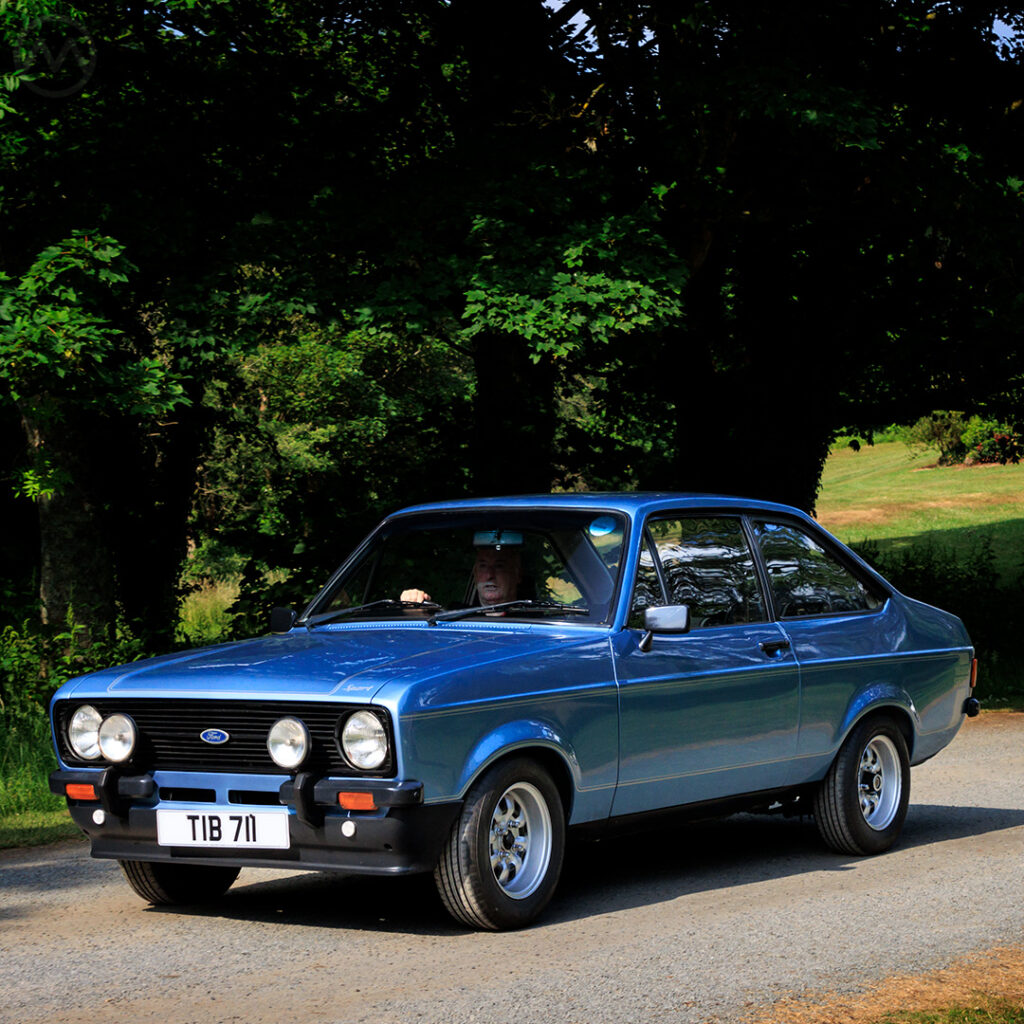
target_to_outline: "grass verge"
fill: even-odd
[[[1024,1024],[1024,1003],[1002,1000],[986,1001],[981,1006],[952,1008],[939,1012],[918,1012],[886,1016],[880,1019],[878,1024]]]
[[[28,811],[6,815],[0,815],[0,849],[29,847],[47,844],[83,835],[72,821],[65,806],[59,810],[39,811]]]
[[[57,765],[52,746],[46,713],[39,707],[15,713],[7,712],[0,714],[0,847],[36,845],[79,834],[68,815],[65,799],[48,791],[48,775]]]

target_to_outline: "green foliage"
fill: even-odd
[[[233,579],[221,580],[205,579],[183,597],[175,635],[176,641],[192,648],[220,642],[232,638],[236,614],[231,610],[239,596],[239,576]]]
[[[145,655],[142,642],[123,626],[117,629],[112,639],[98,642],[89,638],[85,629],[75,621],[72,608],[63,629],[46,631],[28,620],[18,628],[8,625],[0,629],[0,713],[16,716],[24,714],[31,715],[46,708],[53,692],[69,679],[92,671],[135,660]]]
[[[123,246],[107,236],[77,230],[72,236],[44,249],[19,279],[0,273],[0,378],[14,401],[28,408],[36,418],[60,419],[68,403],[92,405],[102,400],[127,413],[150,416],[164,413],[187,401],[182,387],[160,359],[133,351],[124,332],[110,323],[101,313],[108,293],[127,282],[135,267],[124,257]]]
[[[962,438],[966,423],[962,412],[937,410],[928,415],[921,417],[907,430],[906,437],[908,445],[926,448],[936,448],[940,451],[938,465],[951,465],[962,461],[968,450]]]
[[[989,464],[998,463],[1002,464],[1019,462],[1024,448],[1024,442],[1019,435],[1010,424],[994,419],[974,415],[968,420],[962,435],[962,441],[968,452],[965,461]]]
[[[522,337],[530,343],[536,360],[545,352],[562,358],[589,344],[603,344],[616,334],[630,335],[679,323],[683,313],[683,292],[688,268],[659,230],[657,210],[648,204],[627,215],[610,214],[593,224],[570,223],[557,235],[534,234],[525,227],[533,218],[509,220],[479,214],[473,221],[468,241],[478,260],[467,277],[461,336],[467,341],[487,332]]]
[[[47,781],[48,774],[58,767],[50,734],[48,718],[42,708],[33,713],[0,712],[0,819],[31,812],[63,810],[65,806],[64,798],[49,792]]]

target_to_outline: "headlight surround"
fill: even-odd
[[[123,762],[129,759],[134,751],[137,739],[137,730],[134,722],[127,714],[115,713],[104,719],[98,730],[98,743],[100,751],[105,759],[117,763]]]
[[[277,721],[270,729],[267,741],[268,750],[275,763],[286,770],[296,769],[307,756],[311,745],[308,729],[298,718],[287,717]]]
[[[357,768],[363,770],[372,770],[381,767],[388,758],[388,738],[386,729],[380,719],[370,711],[357,711],[347,719],[342,730],[341,739],[342,752],[348,761]]]
[[[99,744],[99,732],[102,722],[102,717],[98,711],[90,705],[83,705],[74,712],[68,727],[68,738],[73,751],[81,758],[87,760],[96,760],[102,755]]]

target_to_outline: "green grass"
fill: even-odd
[[[83,834],[72,821],[65,806],[59,810],[22,812],[8,815],[0,815],[0,849],[28,847],[47,844],[74,837],[79,837]]]
[[[216,643],[229,638],[235,615],[230,609],[238,599],[240,591],[240,577],[234,577],[226,580],[204,580],[200,586],[183,599],[180,610],[176,638],[180,641],[197,646]]]
[[[993,465],[936,467],[936,451],[914,452],[898,441],[862,447],[858,453],[846,447],[834,450],[825,466],[817,507],[819,522],[846,543],[877,540],[881,549],[906,546],[926,540],[967,552],[983,540],[991,540],[1001,583],[1015,583],[1024,568],[1024,465]]]
[[[1024,611],[1024,465],[936,466],[936,451],[912,451],[900,442],[885,442],[855,450],[836,447],[826,463],[817,509],[819,522],[846,543],[856,546],[867,540],[878,546],[873,555],[882,572],[911,596],[935,603],[961,616],[979,650],[979,695],[986,708],[1024,709],[1024,657],[1014,643],[1017,624]],[[901,580],[895,569],[905,557],[918,566],[932,566]]]
[[[911,1012],[885,1016],[879,1020],[878,1024],[1024,1024],[1024,1002],[999,1000],[991,1001],[986,1000],[985,1005],[969,1008],[951,1008],[937,1012]]]
[[[0,847],[32,845],[77,834],[66,809],[65,799],[49,792],[47,777],[57,766],[51,743],[48,721],[42,708],[15,714],[10,712],[0,715]]]

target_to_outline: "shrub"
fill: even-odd
[[[85,629],[76,624],[69,611],[69,621],[61,632],[54,633],[28,621],[23,622],[20,629],[8,625],[0,631],[0,712],[18,715],[46,708],[53,692],[68,679],[102,668],[135,660],[145,655],[142,644],[125,626],[116,627],[114,639],[85,643]]]
[[[1019,462],[1024,450],[1021,437],[1008,424],[992,419],[985,419],[976,415],[969,419],[962,435],[962,440],[967,450],[967,460],[972,462],[989,463],[998,463]]]
[[[932,447],[939,449],[939,465],[951,465],[961,462],[967,453],[967,448],[963,441],[962,436],[966,425],[962,412],[954,411],[935,410],[930,415],[922,417],[907,430],[906,443],[911,446]]]

